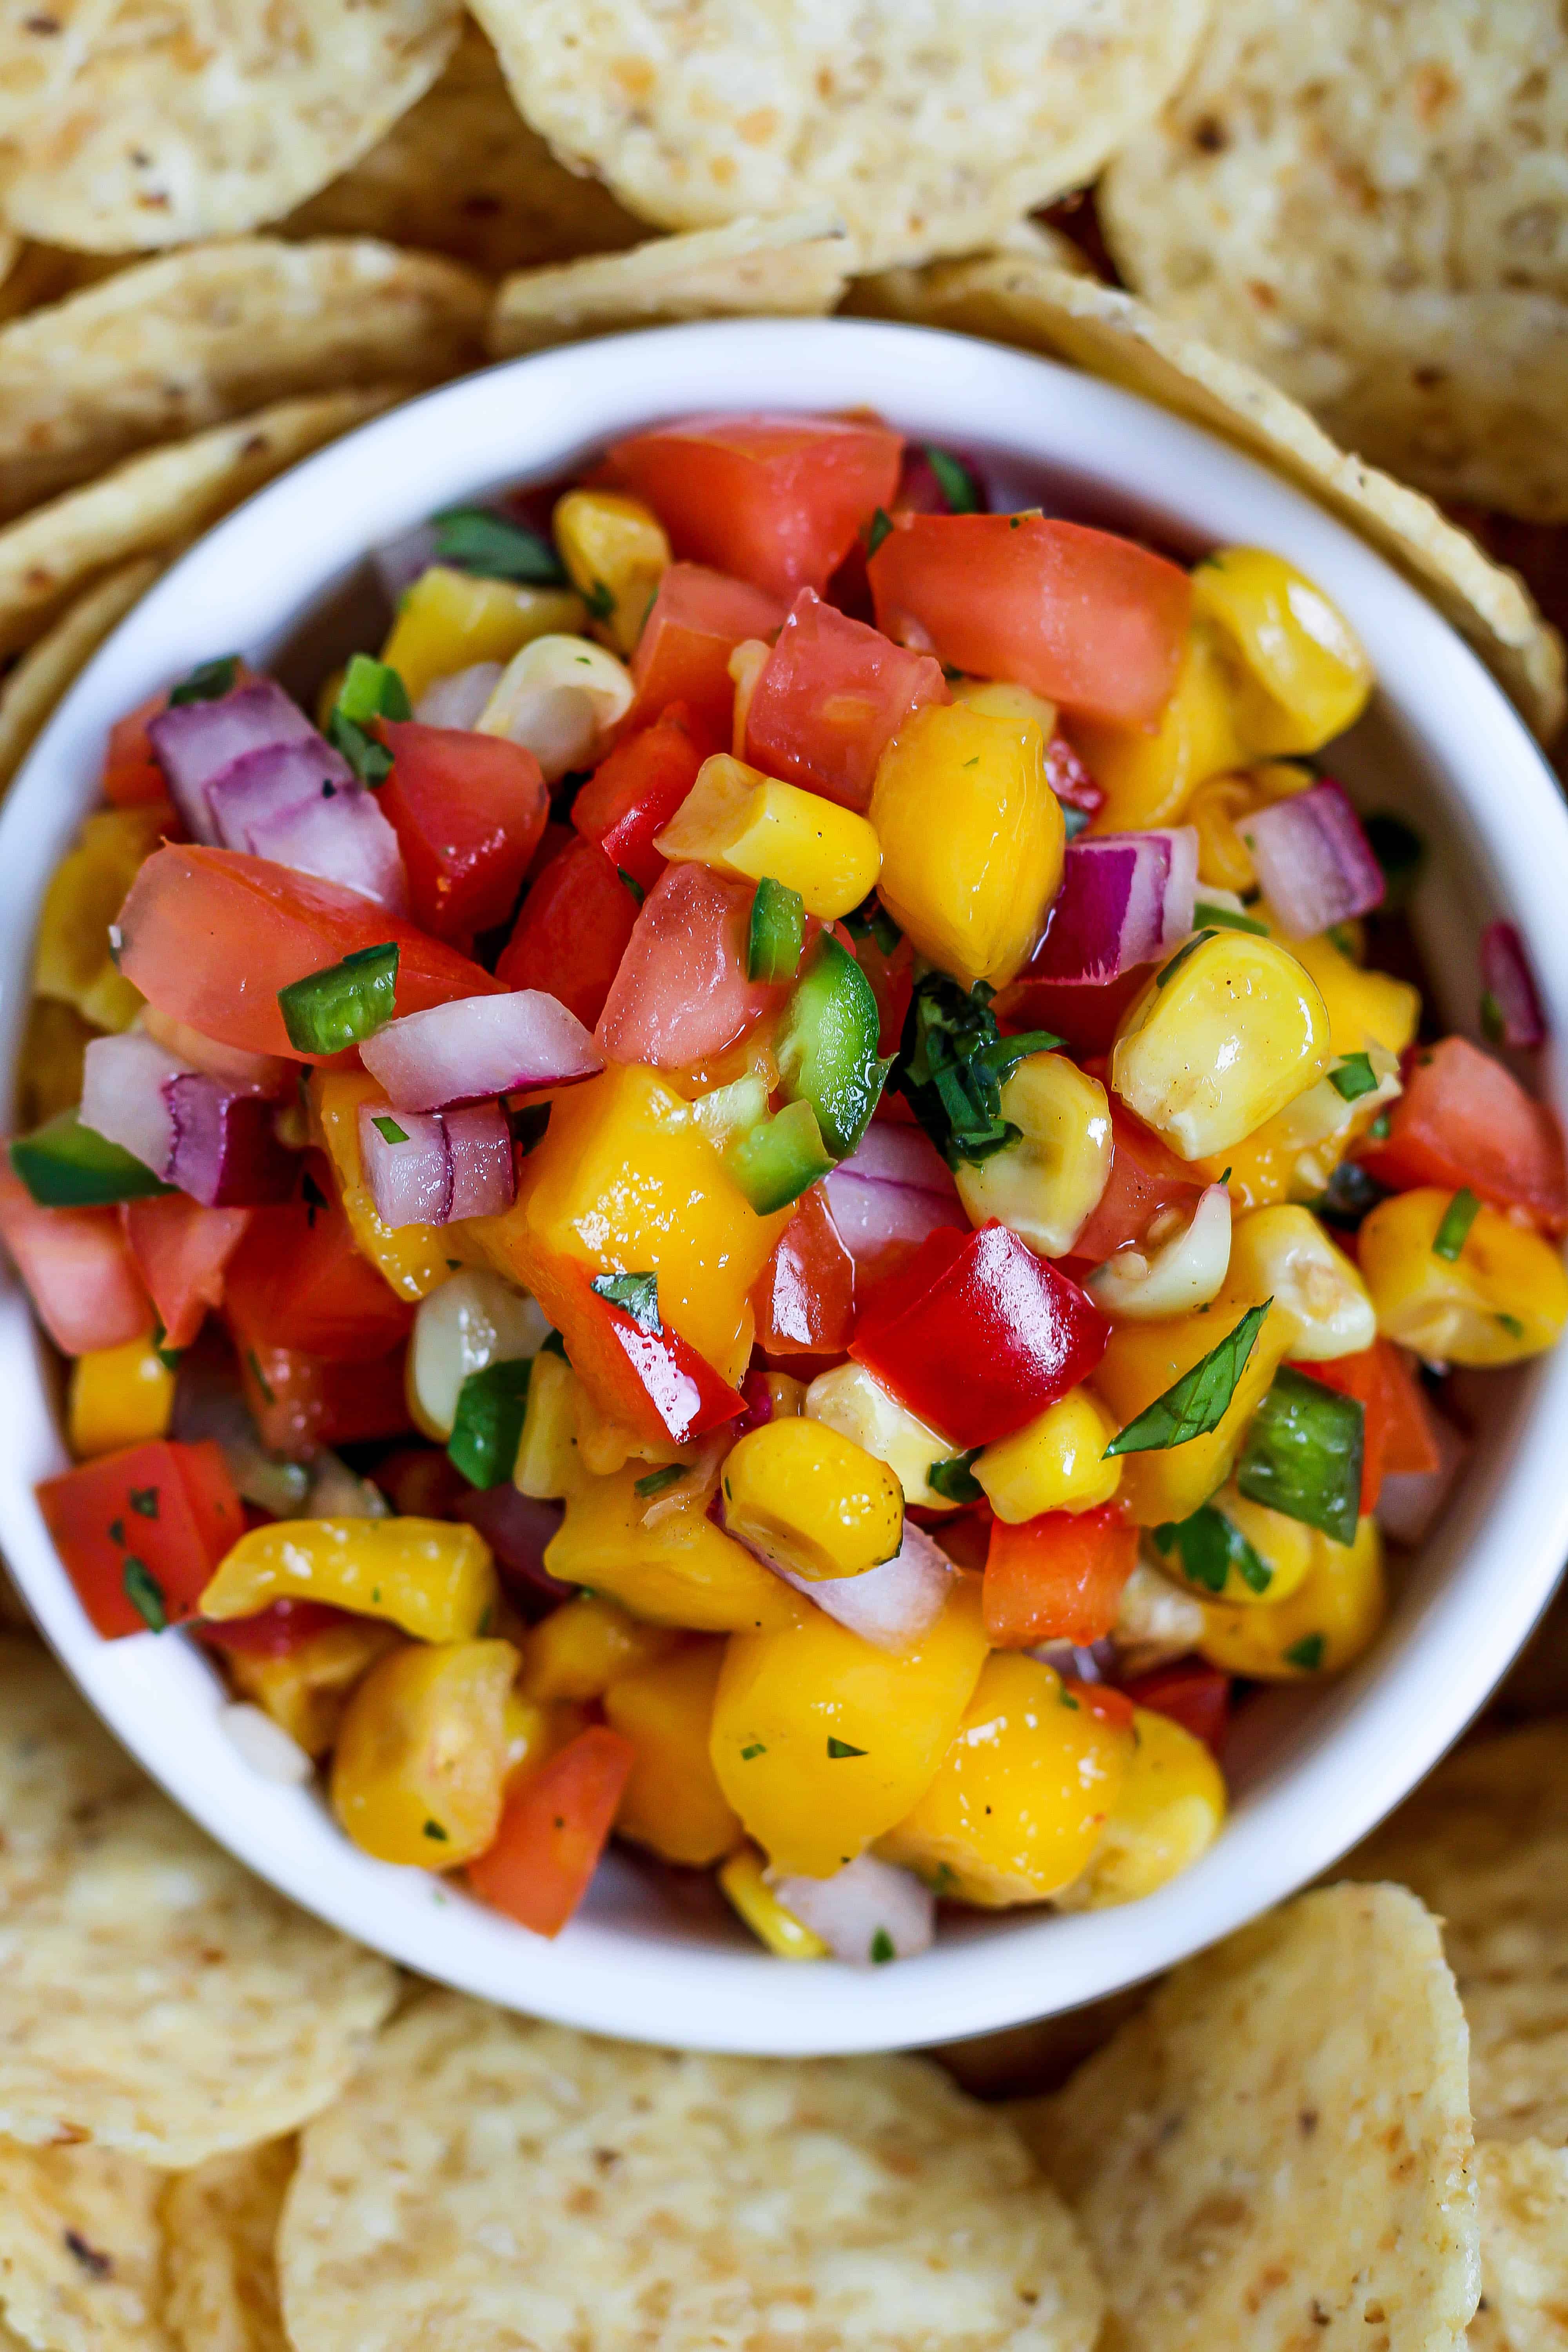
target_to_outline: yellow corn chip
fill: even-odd
[[[289,2352],[279,2310],[275,2246],[283,2201],[294,2168],[297,2149],[291,2137],[216,2158],[169,2183],[162,2209],[165,2240],[165,2323],[182,2352]]]
[[[1476,2149],[1482,2263],[1481,2302],[1469,2333],[1470,2352],[1568,2352],[1568,2152],[1527,2140],[1510,2144],[1481,2143]]]
[[[178,2352],[161,2321],[162,2233],[157,2214],[163,2177],[135,2158],[92,2147],[27,2148],[0,2141],[0,2307],[10,2333],[0,2338],[0,2352],[14,2341],[57,2352]]]

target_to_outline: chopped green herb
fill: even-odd
[[[826,1743],[826,1752],[829,1759],[834,1760],[863,1757],[868,1752],[829,1735]]]
[[[1321,1664],[1326,1646],[1326,1638],[1321,1633],[1315,1633],[1302,1637],[1283,1652],[1284,1662],[1308,1673],[1318,1671]]]
[[[920,1122],[952,1167],[982,1160],[1017,1139],[1021,1130],[1001,1115],[1001,1090],[1021,1060],[1060,1045],[1060,1037],[1043,1031],[1003,1037],[990,1007],[994,991],[982,981],[967,992],[943,973],[930,971],[917,982],[889,1083],[909,1100]]]
[[[764,1744],[759,1741],[753,1741],[740,1750],[741,1760],[752,1760],[766,1752]]]
[[[199,663],[185,677],[170,690],[167,700],[171,708],[226,698],[233,689],[236,682],[239,658],[237,654]]]
[[[445,1828],[433,1819],[426,1819],[423,1825],[423,1833],[428,1840],[445,1843],[448,1841],[448,1834]]]
[[[798,968],[805,940],[805,912],[803,898],[796,890],[766,876],[757,882],[749,919],[746,969],[749,981],[778,984],[793,980]]]
[[[896,1950],[892,1937],[885,1927],[879,1927],[873,1934],[869,1947],[869,1958],[872,1964],[884,1965],[896,1959]]]
[[[892,956],[903,936],[901,929],[873,892],[844,919],[845,926],[856,941],[869,935],[885,956]]]
[[[1350,926],[1342,922],[1329,926],[1326,935],[1338,952],[1348,961],[1356,964],[1359,961],[1356,950],[1356,940]]]
[[[127,1537],[123,1519],[118,1517],[110,1523],[108,1531],[110,1540],[118,1546],[124,1548],[127,1544]]]
[[[122,1564],[121,1578],[122,1589],[128,1600],[150,1629],[156,1633],[165,1630],[168,1621],[164,1593],[159,1582],[143,1561],[133,1555],[128,1555]]]
[[[1230,929],[1259,936],[1268,936],[1268,925],[1256,919],[1211,901],[1199,899],[1194,905],[1194,923],[1204,927]]]
[[[352,657],[325,731],[328,739],[342,755],[360,781],[373,787],[384,782],[393,765],[392,754],[371,730],[377,718],[406,721],[413,712],[403,680],[395,670],[361,653]]]
[[[659,1466],[635,1480],[634,1491],[639,1497],[647,1498],[655,1496],[678,1482],[685,1474],[685,1465],[678,1462]]]
[[[1235,1475],[1238,1491],[1251,1499],[1321,1530],[1345,1546],[1354,1541],[1359,1514],[1364,1446],[1364,1409],[1360,1400],[1343,1395],[1287,1364],[1279,1370],[1249,1423]]]
[[[595,1293],[623,1310],[643,1331],[658,1337],[662,1329],[658,1308],[657,1273],[650,1271],[596,1276],[590,1285]]]
[[[982,1449],[974,1448],[954,1456],[932,1462],[927,1469],[927,1484],[945,1499],[960,1504],[970,1504],[981,1500],[984,1490],[972,1474],[971,1465]]]
[[[129,1490],[129,1503],[132,1513],[155,1522],[160,1517],[160,1489],[156,1484],[143,1488],[132,1487]]]
[[[1367,1094],[1376,1091],[1380,1082],[1373,1069],[1369,1055],[1363,1051],[1346,1055],[1328,1074],[1330,1082],[1344,1101],[1352,1103]]]
[[[453,1426],[447,1448],[449,1459],[472,1486],[482,1490],[493,1487],[510,1478],[521,1439],[531,1370],[531,1359],[497,1360],[467,1377],[459,1389]]]
[[[1468,1188],[1462,1188],[1454,1194],[1443,1214],[1432,1244],[1433,1254],[1450,1263],[1458,1262],[1481,1204],[1477,1196]]]
[[[1182,1522],[1162,1524],[1153,1529],[1153,1542],[1165,1556],[1176,1553],[1183,1573],[1188,1582],[1216,1596],[1225,1591],[1232,1569],[1252,1593],[1263,1594],[1272,1581],[1273,1570],[1233,1521],[1213,1505],[1205,1504]]]
[[[645,902],[647,894],[644,887],[624,867],[616,867],[617,877],[634,898],[634,902],[640,908]]]
[[[1375,813],[1364,818],[1362,828],[1384,877],[1385,906],[1394,910],[1406,904],[1425,856],[1425,846],[1419,835],[1400,818],[1389,813]]]
[[[1479,1001],[1479,1017],[1484,1034],[1489,1043],[1499,1045],[1504,1042],[1505,1024],[1501,1007],[1495,994],[1489,989],[1482,992]]]
[[[866,548],[868,559],[874,557],[893,528],[891,519],[879,505],[875,510],[867,534]]]
[[[265,1402],[270,1406],[276,1402],[275,1393],[264,1374],[256,1349],[252,1348],[247,1351],[246,1361]]]
[[[1391,1115],[1385,1108],[1373,1121],[1367,1131],[1370,1139],[1380,1141],[1387,1139],[1391,1132]]]
[[[616,599],[612,592],[605,583],[595,577],[584,600],[591,617],[597,622],[607,623],[613,615],[616,608]]]
[[[458,506],[435,517],[436,551],[440,562],[479,576],[504,579],[536,585],[564,585],[567,576],[553,548],[540,534],[481,506]]]
[[[167,1346],[167,1333],[161,1318],[155,1318],[152,1341],[153,1350],[165,1369],[171,1371],[177,1370],[184,1350]]]
[[[1248,1310],[1217,1345],[1117,1434],[1106,1450],[1106,1456],[1178,1446],[1218,1428],[1231,1402],[1271,1302],[1271,1298]]]
[[[1232,1166],[1228,1165],[1224,1171],[1219,1181],[1222,1186],[1228,1185],[1233,1171]]]
[[[1521,1340],[1524,1336],[1524,1325],[1519,1318],[1506,1312],[1497,1311],[1495,1319],[1510,1337],[1516,1340]]]
[[[76,1109],[62,1112],[26,1136],[15,1139],[8,1147],[10,1164],[36,1203],[52,1207],[102,1205],[166,1193],[172,1189],[126,1150],[81,1123]]]
[[[1187,960],[1204,944],[1216,934],[1211,928],[1197,930],[1177,951],[1170,961],[1155,976],[1155,987],[1162,990],[1173,981]]]
[[[927,445],[924,453],[950,512],[965,514],[984,511],[978,484],[971,470],[956,457],[939,446]]]
[[[377,1115],[373,1118],[372,1123],[385,1142],[391,1145],[398,1145],[408,1141],[407,1132],[390,1115]]]
[[[307,975],[278,991],[278,1000],[290,1043],[301,1053],[330,1055],[363,1041],[395,1015],[400,950],[395,942],[386,942],[352,952],[337,963]]]

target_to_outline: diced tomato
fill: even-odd
[[[78,1355],[122,1344],[151,1329],[154,1311],[128,1247],[113,1207],[56,1208],[37,1205],[4,1158],[0,1156],[0,1233],[47,1335],[65,1354]]]
[[[153,755],[146,724],[167,706],[167,692],[163,689],[116,722],[110,731],[103,779],[104,795],[111,805],[122,807],[145,804],[166,797],[167,782]]]
[[[667,528],[677,555],[727,571],[788,600],[805,585],[821,591],[878,507],[889,507],[899,486],[902,436],[879,424],[808,415],[697,416],[656,428],[616,444],[608,456],[612,475],[652,506]]]
[[[438,1518],[450,1517],[460,1496],[473,1491],[443,1447],[427,1444],[401,1449],[377,1462],[369,1475],[399,1515]]]
[[[833,1222],[823,1186],[817,1183],[803,1195],[752,1294],[756,1320],[756,1342],[766,1356],[788,1358],[803,1354],[842,1356],[848,1348],[854,1327],[855,1265]]]
[[[159,1440],[107,1454],[39,1485],[38,1504],[60,1558],[96,1630],[107,1639],[139,1633],[190,1617],[220,1560],[245,1530],[242,1508],[218,1447],[210,1440],[193,1444]]]
[[[643,1063],[660,1069],[681,1069],[709,1061],[745,1036],[778,1001],[775,986],[746,978],[747,939],[755,886],[725,877],[703,865],[682,863],[668,867],[638,914],[595,1031],[595,1043],[607,1059],[623,1064]]]
[[[1217,1755],[1222,1751],[1229,1724],[1231,1685],[1228,1675],[1197,1660],[1178,1661],[1131,1680],[1122,1686],[1125,1696],[1138,1706],[1170,1717]]]
[[[1501,1063],[1461,1037],[1450,1036],[1433,1046],[1416,1046],[1405,1057],[1404,1092],[1388,1112],[1387,1139],[1361,1144],[1355,1157],[1377,1181],[1397,1190],[1429,1185],[1454,1190],[1467,1187],[1489,1203],[1522,1209],[1539,1225],[1554,1234],[1568,1231],[1568,1171],[1561,1130],[1550,1108],[1531,1097]]]
[[[921,515],[899,518],[868,564],[879,625],[896,639],[932,652],[943,662],[979,676],[1016,682],[1076,713],[1128,729],[1150,729],[1157,722],[1173,691],[1186,635],[1191,597],[1189,577],[1179,566],[1111,533],[1039,515]]]
[[[205,1208],[178,1192],[124,1203],[121,1214],[130,1252],[151,1297],[169,1348],[184,1349],[195,1339],[208,1308],[222,1304],[226,1268],[247,1227],[251,1213],[247,1209]]]
[[[566,1925],[584,1895],[610,1833],[637,1753],[632,1742],[603,1725],[593,1725],[577,1735],[525,1780],[507,1802],[494,1843],[468,1866],[468,1883],[479,1898],[540,1935],[553,1937]]]
[[[247,1655],[278,1658],[288,1656],[321,1633],[353,1621],[352,1613],[332,1605],[301,1598],[283,1598],[254,1615],[228,1620],[199,1620],[195,1629],[209,1645]]]
[[[868,807],[878,760],[898,729],[918,707],[952,700],[938,661],[893,644],[879,631],[837,611],[808,588],[800,593],[754,685],[747,718],[746,760],[769,773],[862,813]]]
[[[1063,1676],[1063,1696],[1115,1728],[1131,1730],[1134,1723],[1134,1703],[1121,1688],[1100,1682],[1084,1682],[1074,1677]]]
[[[600,847],[619,873],[629,875],[645,891],[653,888],[667,863],[653,846],[654,836],[668,823],[691,790],[704,758],[729,747],[718,731],[698,725],[686,703],[676,702],[664,710],[652,725],[623,737],[578,793],[572,808],[572,823],[583,838]]]
[[[400,947],[395,1010],[401,1015],[469,995],[500,992],[500,984],[467,958],[357,892],[249,855],[195,845],[163,846],[142,865],[120,914],[121,972],[159,1009],[224,1045],[317,1063],[331,1057],[301,1054],[290,1044],[277,1000],[279,988],[341,961],[348,953],[390,941]]]
[[[667,569],[640,635],[631,665],[637,694],[626,725],[634,728],[649,722],[673,702],[685,702],[696,724],[729,739],[735,691],[727,666],[734,647],[746,639],[772,637],[785,615],[783,602],[749,583],[696,564],[678,562]]]
[[[331,1194],[324,1160],[311,1153],[303,1198],[253,1212],[247,1231],[228,1265],[224,1309],[238,1348],[281,1348],[336,1362],[362,1362],[383,1355],[406,1336],[415,1312],[357,1248],[342,1207]]]
[[[993,1521],[982,1597],[986,1638],[994,1647],[1026,1649],[1054,1641],[1086,1645],[1108,1635],[1116,1622],[1122,1590],[1137,1562],[1138,1533],[1114,1503],[1079,1513],[1055,1511],[1019,1524]]]
[[[402,1345],[369,1361],[328,1361],[298,1350],[249,1340],[238,1330],[233,1331],[247,1402],[263,1446],[293,1460],[307,1457],[319,1447],[401,1437],[412,1430],[405,1386],[405,1349]]]
[[[1412,1358],[1394,1343],[1381,1339],[1376,1342],[1384,1415],[1384,1473],[1389,1476],[1436,1473],[1442,1467],[1443,1454]]]
[[[396,833],[408,879],[413,919],[426,930],[442,940],[463,940],[508,920],[549,814],[549,794],[539,761],[531,752],[502,737],[405,722],[383,722],[382,735],[394,758],[394,769],[379,790],[379,805]]]
[[[1073,1244],[1072,1260],[1089,1265],[1097,1265],[1124,1244],[1142,1241],[1153,1216],[1163,1208],[1176,1207],[1190,1214],[1204,1189],[1188,1164],[1179,1160],[1158,1137],[1111,1097],[1112,1157],[1110,1176],[1100,1202]]]
[[[637,901],[604,853],[590,843],[574,838],[536,877],[525,898],[516,926],[496,966],[496,979],[508,990],[538,989],[554,995],[591,1029],[597,1022],[638,918]]]
[[[1298,1363],[1292,1368],[1339,1393],[1363,1404],[1363,1472],[1358,1512],[1364,1517],[1376,1508],[1384,1469],[1384,1448],[1388,1414],[1376,1344],[1372,1349],[1330,1360]]]

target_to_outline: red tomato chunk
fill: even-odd
[[[1056,1511],[1016,1525],[993,1520],[982,1591],[986,1640],[998,1648],[1027,1648],[1053,1641],[1085,1645],[1108,1636],[1116,1623],[1122,1590],[1137,1563],[1138,1532],[1113,1503],[1079,1513]]]
[[[637,919],[637,900],[603,851],[585,840],[571,841],[540,873],[529,890],[511,937],[497,965],[496,980],[507,990],[542,990],[553,994],[590,1029],[597,1023]]]
[[[216,1443],[189,1444],[159,1440],[105,1455],[39,1485],[37,1496],[45,1521],[94,1629],[108,1639],[160,1628],[192,1616],[217,1564],[244,1531],[243,1509]]]
[[[1496,1206],[1519,1208],[1552,1234],[1568,1231],[1568,1174],[1561,1130],[1549,1108],[1528,1095],[1505,1066],[1462,1037],[1449,1036],[1434,1046],[1418,1046],[1405,1058],[1403,1096],[1391,1107],[1386,1141],[1362,1145],[1355,1156],[1374,1178],[1395,1190],[1424,1186],[1469,1190]]]
[[[609,1060],[665,1069],[685,1068],[714,1058],[752,1029],[778,998],[775,987],[746,978],[747,937],[755,886],[727,878],[700,865],[682,863],[667,868],[638,915],[595,1030],[595,1044]]]
[[[462,942],[509,919],[522,880],[549,814],[549,793],[534,754],[503,738],[409,722],[383,722],[383,738],[395,761],[392,772],[379,790],[379,804],[396,834],[406,870],[414,920],[437,939]]]
[[[763,771],[862,813],[868,807],[878,761],[900,726],[921,706],[952,700],[938,661],[891,643],[880,632],[836,610],[806,588],[798,597],[754,686],[747,718],[745,757]]]
[[[655,887],[667,863],[653,846],[654,837],[673,816],[691,790],[704,758],[728,748],[729,735],[698,728],[687,705],[678,702],[668,707],[654,724],[624,737],[581,789],[572,807],[572,823],[583,838],[599,847],[620,874],[627,875],[646,891]]]
[[[685,702],[697,724],[729,742],[734,692],[728,666],[734,646],[748,639],[770,638],[784,618],[784,604],[756,586],[696,564],[674,563],[666,571],[630,665],[637,693],[627,724],[634,727],[653,720],[673,702]]]
[[[577,1735],[525,1780],[507,1803],[494,1843],[468,1865],[468,1879],[476,1895],[541,1936],[554,1937],[565,1926],[585,1894],[611,1831],[637,1753],[632,1743],[605,1725],[594,1725]]]

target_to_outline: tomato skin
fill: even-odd
[[[384,720],[381,732],[395,766],[378,793],[380,807],[396,833],[407,875],[413,919],[434,937],[449,941],[465,940],[508,919],[549,814],[549,793],[535,755],[508,740],[470,731]]]
[[[943,662],[981,677],[1014,681],[1073,712],[1126,729],[1150,729],[1156,723],[1173,688],[1187,628],[1191,597],[1189,579],[1179,566],[1111,533],[1039,515],[911,515],[898,519],[868,565],[879,626],[898,640],[931,649]]]
[[[413,1430],[406,1404],[404,1345],[368,1360],[331,1361],[297,1350],[249,1340],[231,1321],[230,1328],[239,1359],[246,1400],[264,1446],[289,1459],[306,1459],[320,1446],[400,1437]]]
[[[1568,1171],[1561,1131],[1550,1109],[1529,1095],[1503,1065],[1460,1036],[1448,1036],[1435,1045],[1412,1047],[1403,1065],[1405,1093],[1390,1107],[1387,1139],[1359,1145],[1355,1157],[1374,1179],[1396,1191],[1426,1185],[1456,1190],[1466,1187],[1494,1206],[1521,1208],[1542,1229],[1557,1235],[1568,1231]]]
[[[841,1356],[847,1350],[854,1328],[855,1265],[833,1222],[824,1188],[819,1182],[805,1192],[752,1291],[757,1344],[767,1357]]]
[[[877,508],[890,506],[899,484],[903,437],[882,425],[822,417],[765,415],[699,416],[655,428],[615,445],[607,461],[613,477],[652,506],[668,532],[677,555],[716,566],[788,600],[805,585],[821,592]]]
[[[244,1513],[216,1444],[209,1440],[192,1444],[161,1439],[106,1454],[41,1484],[36,1493],[52,1538],[96,1632],[110,1639],[148,1631],[148,1621],[129,1598],[126,1575],[128,1559],[153,1580],[170,1624],[190,1617],[219,1561],[245,1530]]]
[[[630,1741],[601,1723],[584,1729],[525,1780],[508,1801],[494,1843],[468,1865],[468,1883],[479,1898],[539,1935],[553,1937],[566,1924],[584,1895],[607,1841],[637,1753]]]
[[[1122,1694],[1137,1706],[1169,1716],[1218,1756],[1223,1749],[1229,1724],[1231,1681],[1227,1675],[1199,1661],[1176,1661],[1122,1685]]]
[[[333,1057],[302,1053],[289,1042],[277,998],[279,988],[341,961],[346,953],[393,940],[400,949],[395,1012],[400,1015],[469,995],[500,992],[501,983],[450,947],[352,890],[243,853],[195,845],[164,845],[142,864],[121,911],[121,970],[156,1008],[220,1043],[247,1051],[318,1063]]]
[[[109,1207],[55,1208],[37,1204],[5,1160],[0,1157],[0,1233],[43,1327],[61,1352],[77,1355],[121,1345],[150,1330],[153,1318],[153,1307],[127,1245],[116,1210]]]
[[[110,732],[103,775],[103,793],[111,806],[124,807],[152,803],[166,796],[167,782],[154,757],[146,723],[167,707],[167,691],[161,691],[114,723]]]
[[[151,1297],[170,1349],[187,1348],[196,1337],[208,1308],[222,1304],[226,1270],[250,1222],[251,1211],[241,1208],[205,1208],[179,1192],[123,1203],[120,1213],[130,1252]]]
[[[496,981],[507,990],[539,989],[554,995],[591,1029],[597,1022],[637,919],[637,903],[603,852],[589,842],[574,838],[540,872],[526,896],[514,929],[496,966]]]
[[[377,1269],[357,1250],[344,1212],[331,1192],[323,1159],[311,1154],[313,1195],[253,1212],[249,1227],[228,1265],[225,1300],[226,1317],[242,1352],[248,1348],[277,1348],[335,1362],[362,1362],[383,1355],[405,1337],[413,1320],[413,1306],[398,1297]]]
[[[1190,1166],[1178,1159],[1152,1131],[1111,1097],[1112,1157],[1110,1175],[1102,1197],[1073,1244],[1071,1263],[1095,1266],[1124,1244],[1142,1240],[1153,1215],[1167,1206],[1192,1212],[1205,1186],[1194,1178]]]
[[[825,796],[862,814],[868,808],[877,763],[889,739],[916,709],[952,698],[939,662],[892,643],[877,630],[839,612],[807,587],[797,597],[754,687],[748,712],[745,757],[767,773]]]
[[[1420,1390],[1407,1358],[1394,1343],[1380,1338],[1368,1351],[1318,1363],[1295,1365],[1295,1370],[1358,1402],[1363,1406],[1363,1480],[1359,1509],[1363,1517],[1375,1509],[1384,1475],[1433,1472],[1439,1466],[1440,1457]]]
[[[580,836],[602,849],[617,871],[630,876],[645,891],[653,889],[667,864],[653,845],[654,837],[671,818],[690,792],[704,758],[728,747],[719,731],[699,728],[686,703],[668,705],[653,724],[623,737],[578,793],[572,808],[572,822]]]
[[[993,1519],[983,1585],[984,1628],[988,1642],[996,1648],[1029,1648],[1053,1640],[1086,1645],[1109,1634],[1116,1622],[1122,1590],[1136,1565],[1139,1534],[1114,1503],[1078,1513],[1056,1511],[1015,1525]]]
[[[650,722],[672,702],[685,702],[696,724],[727,742],[731,730],[734,688],[727,668],[731,653],[743,639],[770,637],[785,617],[783,602],[752,584],[697,564],[677,562],[666,571],[630,664],[637,693],[626,724],[630,729]]]
[[[776,987],[746,979],[747,936],[755,887],[691,862],[668,866],[638,914],[595,1031],[595,1042],[608,1061],[646,1064],[658,1069],[683,1069],[711,1060],[748,1034],[779,1000]]]
[[[1077,1059],[1110,1054],[1122,1014],[1148,983],[1156,966],[1149,963],[1131,966],[1114,980],[1101,983],[1062,982],[1031,978],[1027,968],[998,994],[994,1009],[1000,1024],[1009,1030],[1045,1029],[1062,1038],[1068,1053]]]

